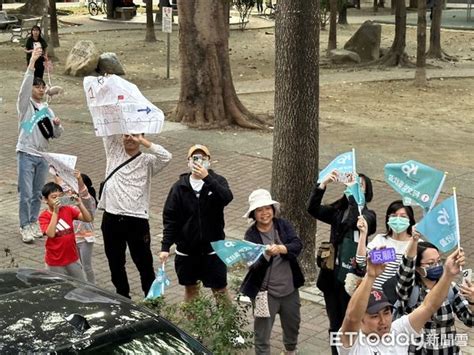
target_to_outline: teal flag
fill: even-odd
[[[145,299],[150,299],[160,297],[164,295],[165,286],[166,287],[170,286],[170,281],[166,273],[165,274],[164,265],[157,270],[156,277],[152,284],[148,293]]]
[[[362,191],[361,186],[361,181],[360,176],[357,176],[355,182],[347,185],[347,187],[344,191],[347,197],[352,196],[353,196],[356,202],[359,207],[359,211],[361,211],[365,204],[365,193]]]
[[[348,179],[348,175],[355,173],[355,156],[354,151],[350,151],[339,155],[324,168],[319,174],[318,183],[324,180],[326,176],[330,174],[334,170],[338,170],[338,180],[341,182],[346,182]]]
[[[402,196],[404,205],[420,205],[425,211],[429,211],[435,204],[445,180],[445,173],[413,160],[410,160],[404,163],[400,163],[386,164],[384,168],[385,181],[397,192]]]
[[[21,123],[21,127],[25,132],[28,135],[32,133],[34,128],[39,121],[46,117],[52,119],[50,112],[48,108],[49,107],[43,107],[43,108],[35,112],[31,119],[28,120]]]
[[[227,266],[231,266],[236,263],[240,262],[244,262],[248,265],[252,264],[262,255],[266,248],[266,246],[261,244],[257,244],[246,241],[240,240],[220,240],[222,241],[211,242],[211,246],[219,257]]]
[[[453,249],[459,244],[457,210],[454,195],[436,206],[428,213],[424,217],[416,226],[416,230],[422,234],[427,240],[436,246],[444,253]]]

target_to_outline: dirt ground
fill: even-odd
[[[431,80],[427,89],[414,88],[412,81],[378,81],[366,83],[350,83],[340,82],[322,85],[320,93],[320,121],[321,145],[337,143],[343,147],[356,145],[370,155],[374,149],[384,150],[385,157],[414,156],[427,163],[433,163],[443,169],[445,164],[467,173],[474,165],[474,96],[474,78],[460,78],[459,79]],[[78,40],[92,40],[101,52],[116,52],[125,67],[126,78],[145,90],[157,87],[179,86],[179,63],[177,31],[172,34],[171,67],[171,80],[165,80],[166,64],[166,44],[164,35],[157,31],[158,42],[150,44],[144,42],[145,30],[130,30],[66,34],[60,37],[61,46],[55,50],[58,60],[54,62],[53,84],[64,86],[66,92],[58,103],[76,105],[84,103],[81,78],[75,78],[62,75],[67,54]],[[234,81],[257,81],[274,77],[274,28],[261,30],[231,31],[230,40],[230,55]],[[429,61],[432,66],[461,72],[465,68],[474,68],[474,32],[444,30],[442,34],[442,47],[448,54],[456,56],[459,61],[453,62]],[[0,49],[1,96],[15,99],[19,84],[18,80],[25,68],[25,56],[18,44],[2,43]],[[273,92],[242,95],[242,100],[255,113],[273,113]],[[375,80],[383,79],[387,69],[379,68],[357,68],[349,66],[334,66],[322,65],[321,74],[362,72]],[[357,25],[338,26],[338,47],[342,47],[357,29]],[[416,28],[409,27],[407,31],[407,53],[413,61],[416,50]],[[382,25],[382,47],[390,47],[394,32],[394,26]],[[328,31],[321,31],[321,58],[323,63]]]

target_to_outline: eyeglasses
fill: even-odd
[[[440,260],[436,260],[438,261],[422,262],[420,262],[420,264],[421,266],[434,267],[442,265],[444,263]]]

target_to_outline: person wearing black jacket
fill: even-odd
[[[224,208],[233,200],[233,195],[225,178],[210,169],[210,154],[208,149],[205,145],[195,144],[188,150],[188,166],[192,172],[180,175],[179,179],[172,187],[166,200],[163,212],[163,221],[164,227],[161,251],[159,257],[162,263],[167,262],[171,245],[176,244],[175,267],[179,283],[185,287],[185,300],[190,301],[198,295],[199,291],[198,281],[202,282],[204,287],[211,288],[214,294],[227,294],[227,269],[225,265],[215,253],[212,248],[210,242],[221,240],[225,239],[224,226]]]
[[[331,225],[330,242],[334,249],[334,256],[335,264],[333,269],[321,268],[316,285],[323,292],[329,321],[329,333],[338,331],[342,324],[350,297],[344,288],[345,277],[355,263],[358,235],[357,221],[359,216],[359,208],[353,196],[348,197],[344,196],[331,204],[327,205],[321,204],[327,185],[338,180],[338,171],[332,171],[320,184],[316,184],[308,201],[307,210],[309,214],[320,221]],[[364,206],[360,212],[368,224],[368,236],[376,232],[376,213]],[[372,200],[373,194],[371,180],[363,174],[358,174],[361,178],[361,188],[364,192],[366,204]],[[332,354],[337,354],[336,346],[331,346]]]
[[[256,311],[254,322],[255,354],[270,354],[270,340],[271,332],[276,315],[279,314],[283,335],[283,340],[286,354],[296,354],[296,350],[300,323],[300,301],[298,288],[304,284],[304,277],[297,260],[303,246],[301,241],[291,223],[278,217],[280,203],[273,201],[269,192],[263,189],[259,189],[252,192],[249,197],[249,208],[244,217],[253,219],[255,223],[248,229],[245,235],[245,240],[258,244],[266,244],[265,252],[250,268],[240,288],[240,292],[252,299],[255,307],[257,294],[261,291],[266,294],[268,314],[264,317]]]

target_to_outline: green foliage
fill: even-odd
[[[250,16],[252,10],[255,5],[255,0],[232,0],[232,3],[239,13],[240,19],[240,26],[241,30],[244,30],[249,20]]]
[[[164,317],[168,319],[198,339],[215,354],[235,354],[242,350],[251,347],[252,332],[243,330],[249,325],[248,312],[250,308],[249,304],[243,305],[230,303],[226,295],[217,295],[215,299],[212,295],[200,295],[191,302],[179,304],[167,304],[164,297],[144,301],[144,305]],[[243,338],[244,343],[236,342],[236,340],[239,336]]]

